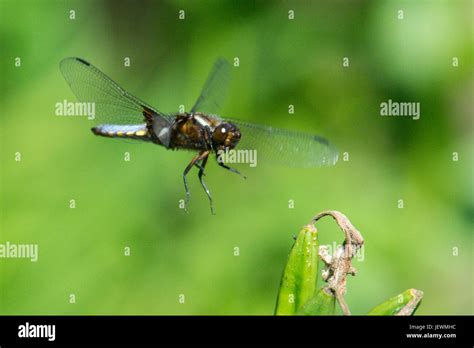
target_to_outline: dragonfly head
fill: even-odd
[[[213,136],[213,140],[217,147],[221,148],[223,147],[232,149],[236,147],[241,137],[240,130],[236,126],[231,123],[227,122],[222,122],[214,129]]]

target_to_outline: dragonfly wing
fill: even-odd
[[[165,124],[169,124],[170,120],[169,117],[161,113],[126,91],[106,75],[91,64],[80,58],[71,57],[65,59],[60,62],[60,69],[65,79],[80,102],[89,102],[95,104],[95,109],[96,117],[100,122],[116,124],[138,124],[146,121],[149,125],[154,118],[160,118]]]
[[[234,120],[229,121],[241,130],[241,138],[235,150],[256,150],[258,163],[267,163],[281,165],[291,167],[317,167],[334,165],[337,161],[338,157],[338,150],[324,138],[316,135],[292,131],[265,126]]]
[[[196,112],[200,112],[208,114],[217,114],[227,94],[230,80],[231,67],[227,60],[223,58],[219,58],[215,63],[207,79],[199,97],[191,110],[192,113]]]

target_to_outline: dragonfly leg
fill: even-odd
[[[203,155],[205,156],[202,161],[202,164],[199,166],[200,168],[198,175],[200,182],[206,193],[208,197],[210,204],[211,211],[212,215],[215,215],[212,198],[211,194],[204,181],[202,177],[205,175],[204,170],[207,163],[209,152],[210,151],[206,151]]]
[[[232,168],[226,165],[220,161],[218,160],[220,159],[216,158],[217,160],[218,165],[228,170],[241,176],[245,179],[247,177],[234,168]]]
[[[187,208],[190,198],[190,194],[187,181],[187,177],[186,177],[188,173],[195,164],[199,161],[199,157],[200,157],[202,153],[200,153],[196,155],[187,166],[184,171],[183,174],[183,179],[186,193],[185,204],[185,211],[188,212]]]
[[[203,171],[204,171],[203,165],[199,163],[196,162],[195,165],[196,167]],[[207,174],[203,173],[204,176]]]

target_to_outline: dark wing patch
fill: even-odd
[[[75,59],[82,63],[86,65],[87,66],[91,65],[90,64],[90,63],[80,58],[75,57],[77,58]]]
[[[143,105],[142,104],[143,110],[143,115],[145,118],[147,125],[151,125],[153,121],[154,116],[158,114],[157,113],[151,109]]]

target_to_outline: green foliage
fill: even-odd
[[[417,309],[421,301],[423,294],[420,290],[414,289],[408,289],[402,293],[389,299],[375,307],[366,314],[371,315],[383,315],[381,316],[399,315],[410,304],[412,311],[408,314],[413,315]]]
[[[297,236],[296,240],[290,252],[286,266],[283,273],[275,311],[276,315],[290,315],[294,314],[314,295],[318,271],[318,241],[316,228],[311,225],[305,225]]]
[[[308,300],[300,310],[298,310],[296,314],[301,315],[334,315],[335,311],[336,298],[332,292],[328,287],[321,287],[316,293],[310,300]]]
[[[355,270],[351,265],[350,260],[353,256],[346,258],[328,254],[326,247],[319,250],[317,229],[311,224],[303,227],[299,233],[289,255],[282,277],[275,310],[275,315],[333,315],[335,311],[336,298],[339,303],[344,314],[350,315],[349,309],[343,297],[345,292],[345,278],[347,274],[355,275]],[[367,315],[414,315],[423,297],[423,292],[416,289],[410,289],[380,304],[369,311]],[[318,214],[313,222],[324,216],[331,215],[342,229],[346,236],[346,242],[352,242],[350,235],[356,236],[359,240],[354,245],[358,243],[362,247],[363,240],[362,235],[352,225],[345,215],[335,211]],[[333,287],[325,285],[316,290],[318,267],[318,257],[320,257],[330,269],[342,282],[343,287]],[[328,282],[329,277],[326,275],[323,279]],[[325,268],[324,272],[329,272],[328,268]],[[341,253],[343,248],[336,252]]]

